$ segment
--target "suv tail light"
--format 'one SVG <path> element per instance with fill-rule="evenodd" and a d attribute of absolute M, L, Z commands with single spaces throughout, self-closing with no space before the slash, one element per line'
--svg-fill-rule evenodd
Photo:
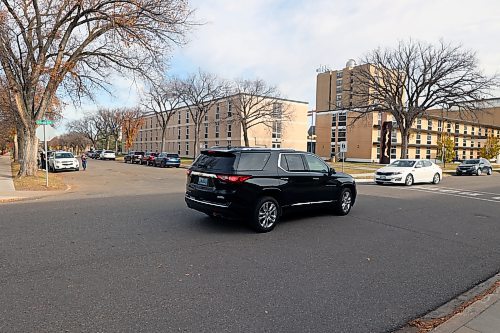
<path fill-rule="evenodd" d="M 217 175 L 217 179 L 218 179 L 225 182 L 232 183 L 241 183 L 251 178 L 251 176 L 245 175 Z"/>

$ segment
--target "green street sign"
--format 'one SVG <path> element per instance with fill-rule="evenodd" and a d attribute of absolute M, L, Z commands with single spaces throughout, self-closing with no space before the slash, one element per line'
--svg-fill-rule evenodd
<path fill-rule="evenodd" d="M 43 120 L 38 120 L 37 119 L 36 124 L 41 125 L 52 125 L 53 123 L 53 121 L 52 120 L 42 119 Z"/>

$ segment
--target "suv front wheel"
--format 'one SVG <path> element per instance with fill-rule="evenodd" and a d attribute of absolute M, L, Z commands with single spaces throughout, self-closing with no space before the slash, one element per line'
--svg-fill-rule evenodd
<path fill-rule="evenodd" d="M 264 197 L 259 199 L 256 205 L 253 213 L 251 222 L 254 229 L 258 232 L 268 232 L 272 230 L 278 222 L 280 215 L 280 208 L 278 202 L 274 198 L 270 197 Z"/>
<path fill-rule="evenodd" d="M 334 214 L 343 216 L 348 214 L 350 211 L 352 207 L 353 200 L 352 191 L 348 188 L 343 188 L 340 195 L 339 200 L 335 202 L 334 210 Z"/>

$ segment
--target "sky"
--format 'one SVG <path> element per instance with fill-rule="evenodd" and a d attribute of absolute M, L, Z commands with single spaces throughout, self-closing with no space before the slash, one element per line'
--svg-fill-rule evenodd
<path fill-rule="evenodd" d="M 201 69 L 229 80 L 239 78 L 251 79 L 260 78 L 272 85 L 276 85 L 286 98 L 308 102 L 310 111 L 315 109 L 316 70 L 322 65 L 332 69 L 342 69 L 350 58 L 358 61 L 364 54 L 378 47 L 393 47 L 401 40 L 413 39 L 436 44 L 441 39 L 447 42 L 461 45 L 476 52 L 482 69 L 487 75 L 500 74 L 500 0 L 431 0 L 261 0 L 242 1 L 226 0 L 190 0 L 192 7 L 196 9 L 196 19 L 204 24 L 195 28 L 188 36 L 188 45 L 175 49 L 170 58 L 169 75 L 183 76 Z M 113 97 L 103 93 L 97 93 L 97 103 L 85 102 L 78 108 L 68 105 L 64 110 L 65 121 L 80 118 L 85 111 L 95 110 L 99 107 L 123 107 L 137 105 L 142 84 L 127 78 L 113 77 Z M 500 89 L 493 94 L 500 97 Z"/>

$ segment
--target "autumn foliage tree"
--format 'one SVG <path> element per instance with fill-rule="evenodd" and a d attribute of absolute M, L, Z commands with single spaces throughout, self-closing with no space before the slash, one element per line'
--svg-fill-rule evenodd
<path fill-rule="evenodd" d="M 89 96 L 97 89 L 106 87 L 109 74 L 115 72 L 124 74 L 131 73 L 151 78 L 152 73 L 162 72 L 166 55 L 170 53 L 172 46 L 184 43 L 186 34 L 192 24 L 191 20 L 192 12 L 186 0 L 57 0 L 53 1 L 39 0 L 0 0 L 0 67 L 15 101 L 17 115 L 19 119 L 19 134 L 23 138 L 21 147 L 23 158 L 19 172 L 21 176 L 34 175 L 37 169 L 36 155 L 38 141 L 35 134 L 37 126 L 36 121 L 44 118 L 58 92 L 78 102 L 82 97 Z"/>
<path fill-rule="evenodd" d="M 135 139 L 140 128 L 144 122 L 143 110 L 138 107 L 123 109 L 120 113 L 122 121 L 122 134 L 125 145 L 126 150 L 129 150 L 133 143 L 134 139 Z"/>
<path fill-rule="evenodd" d="M 438 140 L 437 145 L 438 159 L 442 160 L 444 164 L 452 162 L 455 156 L 454 143 L 454 141 L 452 137 L 447 133 L 443 133 L 445 134 L 441 134 L 441 136 Z"/>
<path fill-rule="evenodd" d="M 496 137 L 493 135 L 489 135 L 487 138 L 485 143 L 483 147 L 481 147 L 480 152 L 480 156 L 487 159 L 491 159 L 495 158 L 500 155 L 500 139 Z"/>

